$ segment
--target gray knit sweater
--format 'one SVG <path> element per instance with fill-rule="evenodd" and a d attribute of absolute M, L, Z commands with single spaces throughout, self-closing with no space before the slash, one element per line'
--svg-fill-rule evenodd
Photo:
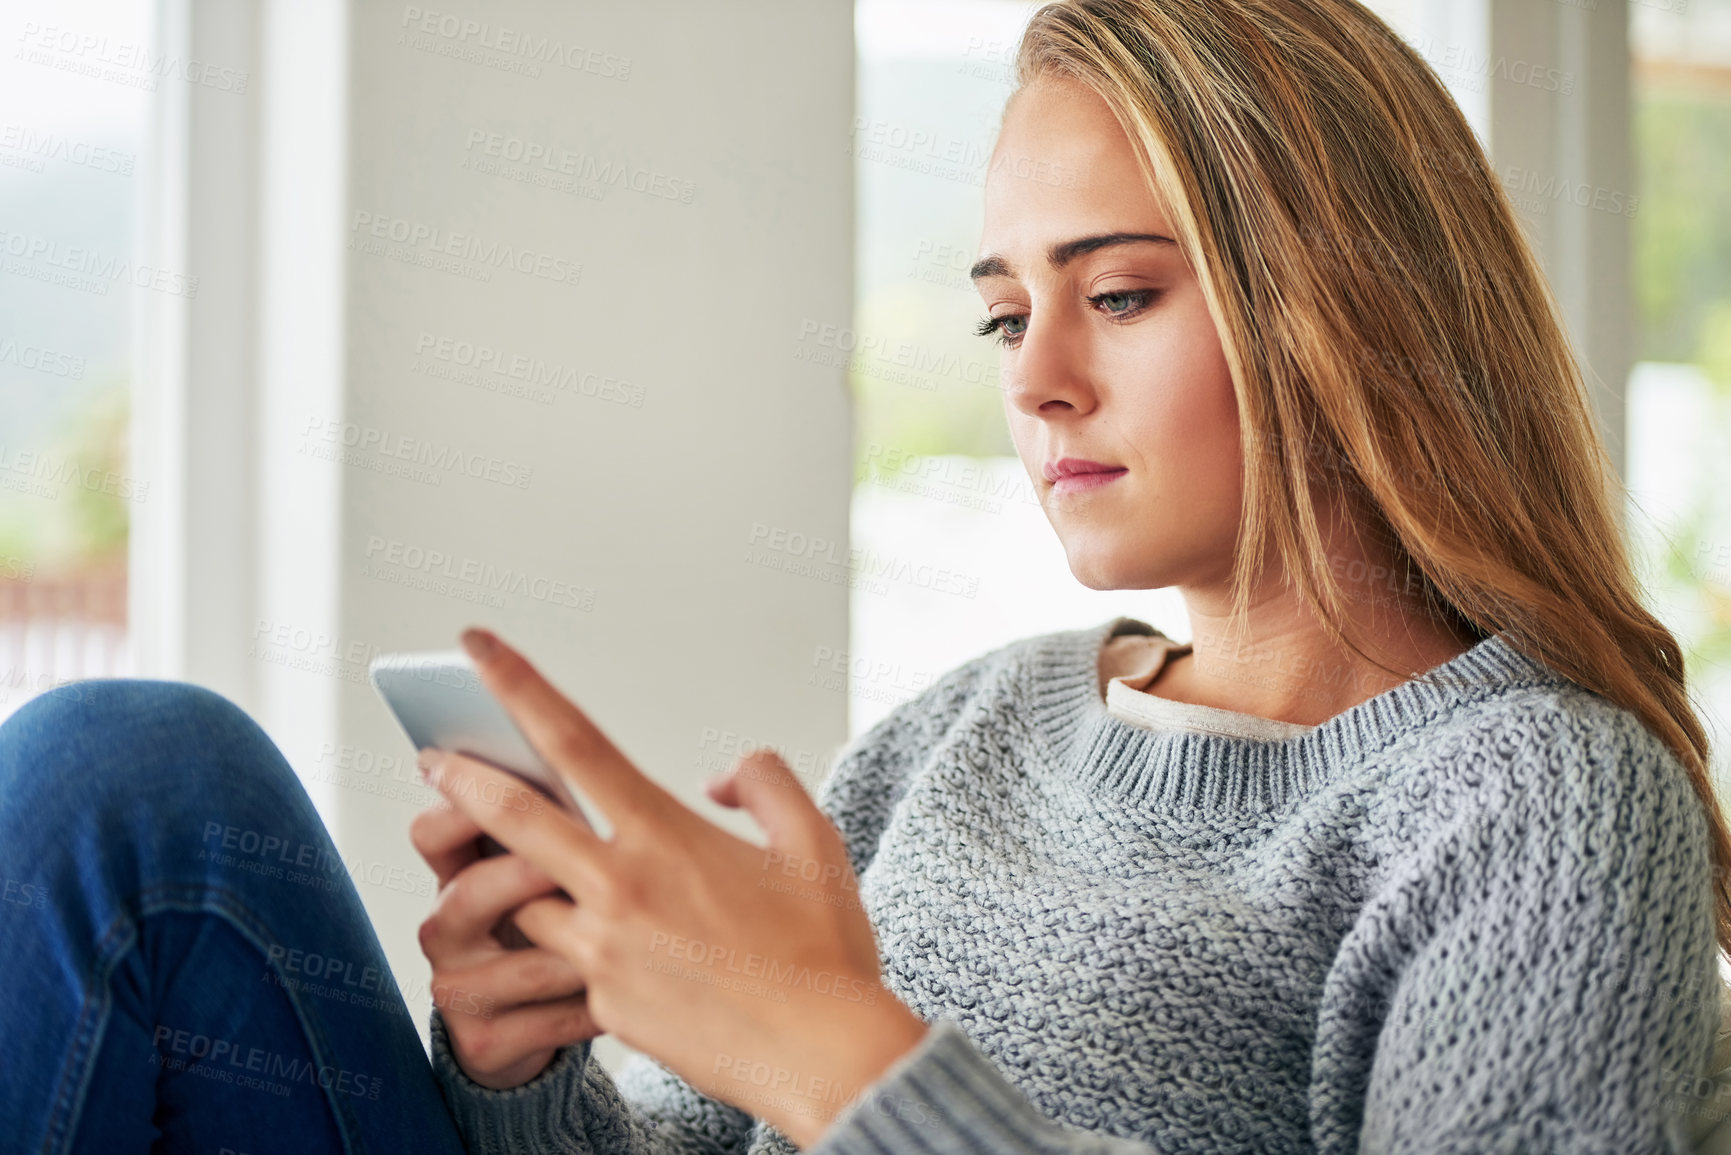
<path fill-rule="evenodd" d="M 1133 617 L 1020 639 L 961 665 L 850 744 L 817 795 L 846 840 L 880 947 L 885 984 L 934 1028 L 833 1124 L 813 1151 L 829 1155 L 908 1153 L 1285 1153 L 1687 1152 L 1688 1118 L 1721 1108 L 1698 1079 L 1712 1050 L 1719 993 L 1706 821 L 1679 764 L 1633 715 L 1559 677 L 1493 635 L 1432 672 L 1353 707 L 1294 740 L 1264 741 L 1142 729 L 1107 714 L 1097 679 L 1097 655 L 1108 636 L 1156 631 Z M 527 1155 L 793 1152 L 787 1138 L 747 1112 L 704 1096 L 650 1058 L 635 1056 L 615 1081 L 583 1045 L 568 1048 L 533 1082 L 506 1092 L 482 1089 L 459 1072 L 434 1011 L 434 1069 L 470 1152 Z"/>

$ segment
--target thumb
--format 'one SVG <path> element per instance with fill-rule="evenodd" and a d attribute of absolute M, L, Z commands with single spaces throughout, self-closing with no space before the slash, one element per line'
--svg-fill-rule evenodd
<path fill-rule="evenodd" d="M 772 845 L 806 847 L 810 843 L 813 818 L 824 818 L 798 778 L 779 753 L 770 748 L 760 747 L 741 757 L 727 776 L 713 779 L 706 786 L 706 793 L 723 806 L 746 809 L 768 835 Z"/>

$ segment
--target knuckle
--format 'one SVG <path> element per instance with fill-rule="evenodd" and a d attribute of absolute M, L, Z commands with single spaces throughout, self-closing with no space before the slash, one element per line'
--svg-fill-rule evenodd
<path fill-rule="evenodd" d="M 592 737 L 581 728 L 570 724 L 564 724 L 559 727 L 554 742 L 556 751 L 561 757 L 571 761 L 584 762 L 593 758 L 600 752 Z"/>
<path fill-rule="evenodd" d="M 580 972 L 585 976 L 598 975 L 605 973 L 598 955 L 598 949 L 595 943 L 586 936 L 573 936 L 564 948 Z M 587 982 L 579 989 L 587 989 Z"/>
<path fill-rule="evenodd" d="M 534 791 L 512 778 L 500 783 L 496 790 L 489 788 L 482 793 L 483 799 L 494 813 L 496 820 L 509 830 L 518 826 L 521 813 L 529 809 L 530 805 L 527 796 Z"/>
<path fill-rule="evenodd" d="M 417 937 L 422 952 L 430 958 L 436 949 L 441 936 L 441 927 L 439 917 L 435 914 L 422 921 L 417 928 Z"/>
<path fill-rule="evenodd" d="M 486 1071 L 497 1065 L 501 1046 L 501 1040 L 494 1020 L 469 1018 L 464 1020 L 467 1025 L 462 1034 L 461 1043 L 471 1063 L 476 1069 Z"/>
<path fill-rule="evenodd" d="M 416 813 L 411 821 L 409 829 L 410 840 L 417 852 L 426 857 L 435 845 L 436 834 L 439 821 L 439 811 L 425 809 Z"/>
<path fill-rule="evenodd" d="M 495 660 L 493 671 L 499 693 L 503 696 L 509 696 L 521 693 L 531 683 L 532 671 L 526 660 L 520 654 L 508 653 Z"/>
<path fill-rule="evenodd" d="M 440 890 L 435 899 L 433 915 L 435 919 L 448 920 L 454 917 L 459 917 L 469 908 L 474 878 L 472 871 L 458 871 Z"/>
<path fill-rule="evenodd" d="M 597 972 L 612 975 L 620 973 L 627 961 L 624 951 L 616 940 L 602 939 L 588 945 L 587 955 L 590 960 L 590 964 Z"/>
<path fill-rule="evenodd" d="M 538 953 L 526 953 L 517 964 L 519 981 L 528 993 L 526 997 L 531 999 L 542 994 L 553 984 L 553 971 L 546 958 Z"/>
<path fill-rule="evenodd" d="M 613 920 L 624 910 L 624 891 L 626 884 L 616 873 L 609 872 L 594 879 L 584 896 L 585 900 L 598 915 L 605 920 Z"/>
<path fill-rule="evenodd" d="M 613 801 L 607 815 L 616 832 L 615 839 L 629 845 L 641 842 L 644 835 L 653 833 L 656 823 L 657 812 L 652 804 L 645 804 L 628 796 Z M 672 809 L 665 807 L 658 812 L 664 816 Z"/>
<path fill-rule="evenodd" d="M 537 992 L 551 992 L 566 985 L 568 975 L 563 960 L 549 952 L 535 955 L 529 959 L 526 966 L 528 983 Z"/>
<path fill-rule="evenodd" d="M 519 888 L 535 888 L 552 885 L 553 879 L 527 858 L 519 854 L 511 854 L 515 875 L 514 881 Z"/>
<path fill-rule="evenodd" d="M 509 822 L 516 828 L 528 823 L 532 817 L 540 812 L 540 803 L 544 796 L 535 787 L 519 782 L 514 782 L 509 785 L 507 809 Z"/>

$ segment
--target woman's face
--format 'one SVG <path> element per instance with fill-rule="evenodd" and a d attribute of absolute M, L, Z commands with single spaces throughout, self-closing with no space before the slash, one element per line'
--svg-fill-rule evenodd
<path fill-rule="evenodd" d="M 1105 103 L 1079 82 L 1046 77 L 1028 86 L 1011 100 L 985 185 L 985 223 L 974 281 L 1003 345 L 1001 375 L 1010 434 L 1077 578 L 1091 589 L 1198 587 L 1228 580 L 1242 497 L 1237 409 L 1224 352 L 1198 283 L 1180 252 L 1161 206 L 1145 187 L 1128 138 Z M 1079 458 L 1121 468 L 1112 480 L 1087 487 L 1048 480 L 1045 469 L 1062 458 Z"/>

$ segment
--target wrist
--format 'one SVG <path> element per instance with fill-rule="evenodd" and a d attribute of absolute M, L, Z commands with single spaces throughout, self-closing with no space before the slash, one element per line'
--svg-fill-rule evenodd
<path fill-rule="evenodd" d="M 898 1061 L 913 1051 L 927 1035 L 930 1026 L 880 983 L 869 984 L 873 998 L 835 1018 L 805 1025 L 810 1039 L 811 1069 L 824 1072 L 822 1080 L 795 1080 L 794 1089 L 803 1092 L 778 1101 L 776 1113 L 764 1116 L 802 1149 L 816 1144 L 852 1103 L 868 1091 Z"/>

